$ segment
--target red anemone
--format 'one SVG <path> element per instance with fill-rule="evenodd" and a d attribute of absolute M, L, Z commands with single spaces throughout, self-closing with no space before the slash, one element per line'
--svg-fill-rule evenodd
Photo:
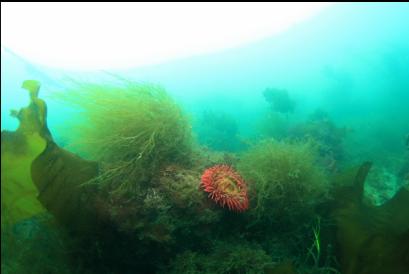
<path fill-rule="evenodd" d="M 233 211 L 242 212 L 248 209 L 249 203 L 247 193 L 247 187 L 242 177 L 229 166 L 225 165 L 217 165 L 212 167 L 205 170 L 202 176 L 201 181 L 201 186 L 203 187 L 204 191 L 209 193 L 208 197 L 215 201 L 218 204 L 223 207 L 227 205 L 228 209 Z"/>

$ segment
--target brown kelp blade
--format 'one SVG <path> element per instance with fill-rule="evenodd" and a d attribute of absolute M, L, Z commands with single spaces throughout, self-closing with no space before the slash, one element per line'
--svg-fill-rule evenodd
<path fill-rule="evenodd" d="M 12 110 L 11 115 L 19 120 L 19 126 L 16 131 L 11 131 L 5 130 L 1 132 L 1 206 L 2 224 L 13 224 L 21 220 L 29 218 L 46 210 L 37 199 L 38 191 L 33 183 L 31 176 L 31 166 L 32 162 L 40 153 L 44 151 L 46 144 L 45 136 L 49 134 L 48 130 L 44 124 L 45 122 L 46 107 L 44 102 L 36 97 L 40 86 L 39 82 L 32 80 L 28 80 L 24 82 L 22 87 L 29 91 L 31 100 L 29 106 L 25 107 L 18 111 Z"/>
<path fill-rule="evenodd" d="M 94 195 L 92 195 L 90 187 L 83 187 L 82 184 L 90 180 L 96 176 L 98 172 L 98 167 L 97 163 L 84 160 L 78 156 L 58 147 L 52 140 L 48 140 L 46 149 L 32 162 L 32 175 L 33 181 L 39 191 L 38 199 L 58 220 L 74 229 L 85 230 L 87 226 L 92 225 L 93 209 L 92 203 Z"/>
<path fill-rule="evenodd" d="M 16 190 L 15 196 L 22 196 L 22 192 L 31 187 L 30 191 L 31 195 L 24 198 L 35 201 L 34 198 L 38 198 L 36 212 L 44 207 L 55 216 L 57 220 L 76 229 L 81 229 L 92 223 L 90 216 L 94 215 L 91 208 L 92 199 L 88 199 L 86 188 L 82 184 L 97 176 L 98 172 L 98 163 L 85 160 L 61 148 L 54 142 L 47 125 L 47 110 L 46 103 L 38 97 L 40 85 L 38 81 L 28 80 L 23 83 L 23 87 L 29 91 L 30 99 L 30 105 L 12 113 L 20 122 L 19 128 L 14 132 L 2 132 L 2 172 L 5 168 L 2 178 L 2 196 L 5 189 L 7 199 L 10 193 L 9 189 Z M 17 218 L 24 215 L 15 213 Z M 18 168 L 12 169 L 14 162 Z M 27 203 L 27 207 L 33 205 Z M 42 206 L 38 204 L 39 200 Z M 24 217 L 28 217 L 26 213 Z"/>
<path fill-rule="evenodd" d="M 341 186 L 334 192 L 334 205 L 331 214 L 335 221 L 335 225 L 333 230 L 328 233 L 335 234 L 337 256 L 341 265 L 342 273 L 349 274 L 363 274 L 370 273 L 374 274 L 389 273 L 403 274 L 409 272 L 409 192 L 406 188 L 402 188 L 393 198 L 381 206 L 366 205 L 363 201 L 363 192 L 366 175 L 368 174 L 371 164 L 368 161 L 359 167 L 354 174 L 350 172 L 340 177 L 347 182 L 353 182 L 348 186 Z"/>

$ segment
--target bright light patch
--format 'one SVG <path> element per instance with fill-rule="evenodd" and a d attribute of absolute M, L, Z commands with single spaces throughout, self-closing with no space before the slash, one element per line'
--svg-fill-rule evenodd
<path fill-rule="evenodd" d="M 282 32 L 294 24 L 308 18 L 330 4 L 327 3 L 1 3 L 1 44 L 34 63 L 60 68 L 82 70 L 124 68 L 160 63 L 173 59 L 206 53 L 233 47 Z"/>

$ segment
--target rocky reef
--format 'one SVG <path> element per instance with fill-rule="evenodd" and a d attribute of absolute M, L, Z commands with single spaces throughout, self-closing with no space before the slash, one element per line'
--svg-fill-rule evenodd
<path fill-rule="evenodd" d="M 400 188 L 393 197 L 379 206 L 366 203 L 364 197 L 365 180 L 371 168 L 370 161 L 353 168 L 328 172 L 319 160 L 319 149 L 307 142 L 298 142 L 266 140 L 256 143 L 245 152 L 233 155 L 217 153 L 199 148 L 192 142 L 189 123 L 181 110 L 164 90 L 131 84 L 118 87 L 83 85 L 66 100 L 83 107 L 87 118 L 78 122 L 76 138 L 86 141 L 86 146 L 73 147 L 73 152 L 59 146 L 48 129 L 46 103 L 38 97 L 40 85 L 37 81 L 26 81 L 22 86 L 29 91 L 30 105 L 12 113 L 21 123 L 15 132 L 2 131 L 2 209 L 2 270 L 6 273 L 25 273 L 33 265 L 31 273 L 286 273 L 405 274 L 409 272 L 409 192 L 405 187 Z M 237 212 L 214 202 L 200 186 L 203 172 L 216 164 L 227 164 L 234 167 L 248 186 L 248 209 Z M 235 193 L 231 179 L 217 177 L 226 193 Z M 87 100 L 83 103 L 84 95 L 94 98 L 92 104 Z M 88 131 L 84 125 L 94 126 Z"/>

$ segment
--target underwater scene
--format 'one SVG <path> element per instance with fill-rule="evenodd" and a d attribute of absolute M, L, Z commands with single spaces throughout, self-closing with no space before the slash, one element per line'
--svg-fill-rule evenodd
<path fill-rule="evenodd" d="M 1 272 L 8 274 L 92 274 L 163 273 L 178 274 L 409 274 L 409 3 L 350 3 L 333 5 L 276 35 L 239 46 L 151 65 L 123 69 L 81 70 L 55 68 L 31 62 L 11 49 L 2 46 L 1 57 Z"/>

